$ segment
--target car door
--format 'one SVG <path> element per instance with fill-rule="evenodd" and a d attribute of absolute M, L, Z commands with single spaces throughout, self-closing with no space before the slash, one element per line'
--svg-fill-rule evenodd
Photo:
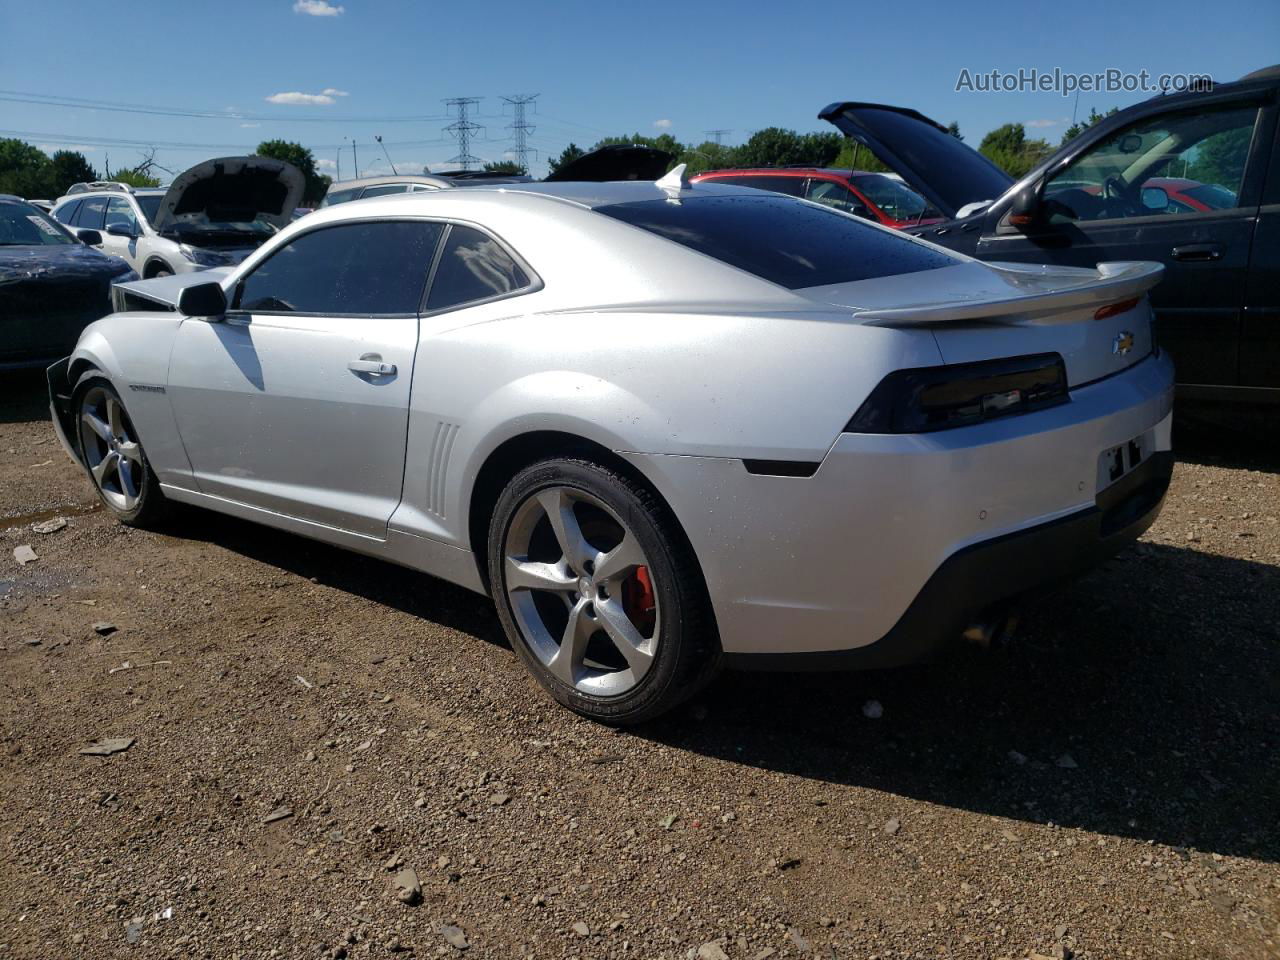
<path fill-rule="evenodd" d="M 139 266 L 137 260 L 137 246 L 139 229 L 136 215 L 127 198 L 121 196 L 110 198 L 107 204 L 102 232 L 103 242 L 100 248 L 104 253 L 120 257 L 128 262 L 138 271 Z M 115 235 L 107 232 L 114 224 L 118 230 L 122 228 L 129 231 L 129 235 L 125 236 Z"/>
<path fill-rule="evenodd" d="M 1280 388 L 1280 115 L 1280 106 L 1269 109 L 1273 131 L 1269 164 L 1251 250 L 1251 258 L 1243 312 L 1240 366 L 1240 384 L 1247 387 Z"/>
<path fill-rule="evenodd" d="M 1160 341 L 1171 351 L 1181 384 L 1233 384 L 1237 382 L 1244 287 L 1258 207 L 1259 172 L 1252 166 L 1261 109 L 1256 102 L 1227 101 L 1209 108 L 1151 113 L 1105 137 L 1050 174 L 1040 188 L 1041 208 L 1034 224 L 1013 227 L 1005 213 L 979 239 L 976 255 L 983 260 L 1038 262 L 1092 267 L 1101 261 L 1152 260 L 1166 264 L 1165 278 L 1151 293 Z M 1203 187 L 1203 195 L 1215 197 L 1213 208 L 1198 210 L 1173 200 L 1159 182 L 1176 177 Z"/>
<path fill-rule="evenodd" d="M 429 270 L 444 226 L 425 220 L 384 219 L 323 225 L 292 237 L 245 273 L 229 279 L 228 310 L 223 318 L 188 318 L 181 324 L 170 361 L 168 388 L 180 433 L 201 492 L 324 525 L 381 539 L 401 497 L 412 370 L 419 337 L 419 312 Z"/>

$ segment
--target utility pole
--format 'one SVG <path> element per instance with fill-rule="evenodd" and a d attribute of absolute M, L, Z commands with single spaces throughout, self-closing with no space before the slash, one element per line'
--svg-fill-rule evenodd
<path fill-rule="evenodd" d="M 459 164 L 463 170 L 470 170 L 473 163 L 478 163 L 481 159 L 469 153 L 470 139 L 485 128 L 469 119 L 471 108 L 478 105 L 480 98 L 473 97 L 451 98 L 444 100 L 445 105 L 457 111 L 457 120 L 443 128 L 458 141 L 459 146 L 458 153 L 446 162 Z"/>
<path fill-rule="evenodd" d="M 529 153 L 537 154 L 536 149 L 528 147 L 527 138 L 536 129 L 534 125 L 527 122 L 525 116 L 525 107 L 534 102 L 539 94 L 503 96 L 504 101 L 512 105 L 513 111 L 513 122 L 506 127 L 511 131 L 514 142 L 513 152 L 516 161 L 527 175 L 530 169 L 528 158 Z"/>
<path fill-rule="evenodd" d="M 342 149 L 340 146 L 336 152 L 336 174 L 335 181 L 341 181 L 341 155 Z"/>
<path fill-rule="evenodd" d="M 383 151 L 389 165 L 390 165 L 394 175 L 398 175 L 398 173 L 393 162 L 392 162 L 385 146 L 383 143 L 383 139 L 381 135 L 375 135 L 375 139 Z"/>
<path fill-rule="evenodd" d="M 718 145 L 722 145 L 724 137 L 733 132 L 731 129 L 714 129 L 704 131 L 704 135 L 713 140 Z"/>
<path fill-rule="evenodd" d="M 358 163 L 356 144 L 354 137 L 352 137 L 351 142 L 353 154 L 353 163 L 355 170 L 355 178 L 358 179 L 360 175 Z"/>

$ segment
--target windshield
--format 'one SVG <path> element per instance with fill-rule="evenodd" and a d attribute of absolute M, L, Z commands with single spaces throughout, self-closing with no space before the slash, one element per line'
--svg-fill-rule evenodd
<path fill-rule="evenodd" d="M 0 203 L 0 246 L 30 246 L 75 244 L 79 242 L 68 234 L 57 222 L 36 207 L 26 203 L 7 203 Z"/>
<path fill-rule="evenodd" d="M 135 194 L 135 200 L 149 223 L 153 224 L 163 198 L 163 194 L 159 194 L 139 195 Z"/>
<path fill-rule="evenodd" d="M 926 199 L 900 181 L 880 174 L 868 174 L 851 177 L 853 185 L 877 207 L 888 216 L 897 220 L 916 220 L 928 216 L 938 216 L 937 212 L 930 209 Z"/>
<path fill-rule="evenodd" d="M 923 271 L 954 265 L 957 260 L 928 246 L 830 208 L 767 192 L 752 196 L 745 191 L 741 195 L 703 197 L 674 203 L 659 199 L 608 205 L 596 208 L 596 212 L 618 219 L 789 289 L 799 289 Z"/>

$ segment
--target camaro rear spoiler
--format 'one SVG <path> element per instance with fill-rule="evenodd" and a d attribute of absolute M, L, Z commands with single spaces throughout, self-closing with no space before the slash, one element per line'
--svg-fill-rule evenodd
<path fill-rule="evenodd" d="M 991 263 L 985 264 L 1009 284 L 1009 296 L 970 300 L 934 301 L 912 306 L 855 310 L 853 319 L 870 326 L 910 326 L 969 320 L 991 320 L 1007 323 L 1040 321 L 1051 315 L 1108 305 L 1142 296 L 1159 282 L 1165 269 L 1161 263 L 1147 261 L 1099 262 L 1091 278 L 1087 271 L 1080 271 L 1079 280 L 1067 280 L 1062 268 L 1012 263 Z"/>

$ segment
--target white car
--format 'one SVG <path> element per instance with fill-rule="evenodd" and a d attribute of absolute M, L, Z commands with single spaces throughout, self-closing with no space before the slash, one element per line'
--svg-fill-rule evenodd
<path fill-rule="evenodd" d="M 203 162 L 177 176 L 166 189 L 134 188 L 121 182 L 103 181 L 76 184 L 54 205 L 53 216 L 72 230 L 94 230 L 100 234 L 93 247 L 126 260 L 142 278 L 152 278 L 238 264 L 278 230 L 288 224 L 305 188 L 305 178 L 292 164 L 266 157 L 247 156 L 219 158 Z"/>
<path fill-rule="evenodd" d="M 171 502 L 203 506 L 416 568 L 492 597 L 514 649 L 554 697 L 580 713 L 614 724 L 641 721 L 680 703 L 723 666 L 785 668 L 892 665 L 922 658 L 1036 589 L 1089 568 L 1138 536 L 1157 517 L 1171 474 L 1172 365 L 1152 340 L 1146 292 L 1161 276 L 1158 264 L 1122 263 L 1082 269 L 985 264 L 815 203 L 746 188 L 686 183 L 676 171 L 656 183 L 534 183 L 378 197 L 322 209 L 286 229 L 214 283 L 192 276 L 121 285 L 157 310 L 112 315 L 90 326 L 69 358 L 49 369 L 55 423 L 109 508 L 126 524 L 158 524 Z"/>

